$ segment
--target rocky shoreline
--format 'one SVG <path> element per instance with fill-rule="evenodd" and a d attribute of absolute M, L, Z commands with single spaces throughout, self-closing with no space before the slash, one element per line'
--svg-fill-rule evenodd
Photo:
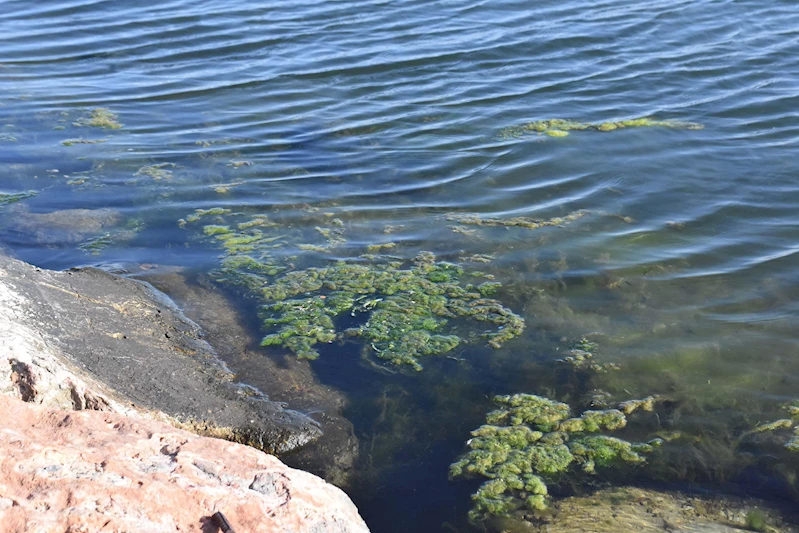
<path fill-rule="evenodd" d="M 38 268 L 0 253 L 0 418 L 0 522 L 4 531 L 221 531 L 214 513 L 222 512 L 237 533 L 249 531 L 357 533 L 370 531 L 353 503 L 339 487 L 346 487 L 358 460 L 358 442 L 351 423 L 342 415 L 346 400 L 341 393 L 318 382 L 308 362 L 292 358 L 279 362 L 266 357 L 247 331 L 242 316 L 217 287 L 176 268 L 133 265 L 109 265 L 58 272 Z M 542 515 L 491 520 L 482 525 L 489 531 L 515 532 L 684 531 L 731 533 L 735 531 L 797 531 L 795 520 L 766 502 L 728 497 L 702 497 L 630 487 L 617 487 L 557 501 Z M 274 454 L 287 459 L 298 470 L 285 465 Z"/>
<path fill-rule="evenodd" d="M 131 486 L 161 482 L 191 490 L 226 492 L 242 501 L 252 499 L 263 514 L 232 507 L 230 519 L 262 530 L 270 519 L 269 531 L 368 531 L 351 502 L 340 490 L 314 476 L 289 469 L 267 454 L 289 453 L 318 440 L 323 431 L 314 419 L 269 398 L 252 386 L 239 383 L 194 322 L 186 318 L 174 302 L 148 284 L 93 268 L 56 272 L 42 269 L 0 254 L 0 387 L 5 395 L 0 398 L 5 421 L 2 442 L 6 465 L 17 465 L 14 474 L 0 480 L 6 488 L 1 506 L 6 519 L 43 521 L 59 529 L 90 522 L 89 516 L 104 516 L 110 510 L 96 506 L 98 499 L 118 501 L 114 486 L 129 491 Z M 178 521 L 191 531 L 216 511 L 211 498 L 200 495 L 193 511 L 181 504 L 179 509 L 166 498 L 149 499 L 147 506 L 120 507 L 116 516 L 121 525 L 137 514 L 140 525 L 150 521 L 152 531 L 174 531 Z M 280 477 L 258 471 L 262 464 L 275 465 L 327 496 L 313 500 L 314 513 L 296 511 L 303 524 L 282 525 L 265 501 L 279 493 L 294 494 L 297 487 Z M 213 475 L 197 476 L 180 461 L 182 446 L 207 449 L 210 455 L 189 455 L 216 464 Z M 128 466 L 107 476 L 108 465 L 135 459 L 140 472 L 152 474 L 151 479 L 136 481 Z M 151 456 L 139 450 L 142 446 L 162 451 Z M 184 430 L 229 441 L 193 436 Z M 242 471 L 235 480 L 224 472 Z M 162 440 L 180 444 L 159 445 Z"/>

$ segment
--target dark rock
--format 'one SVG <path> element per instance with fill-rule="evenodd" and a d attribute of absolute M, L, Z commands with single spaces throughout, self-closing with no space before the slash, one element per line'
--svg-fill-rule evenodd
<path fill-rule="evenodd" d="M 197 432 L 248 444 L 270 453 L 285 453 L 307 444 L 321 435 L 318 424 L 309 417 L 267 399 L 252 389 L 236 383 L 232 374 L 205 340 L 199 327 L 184 316 L 173 302 L 144 282 L 116 276 L 91 268 L 62 272 L 43 270 L 6 256 L 0 256 L 0 349 L 0 387 L 23 400 L 73 409 L 134 410 L 132 406 L 166 414 L 182 426 Z"/>

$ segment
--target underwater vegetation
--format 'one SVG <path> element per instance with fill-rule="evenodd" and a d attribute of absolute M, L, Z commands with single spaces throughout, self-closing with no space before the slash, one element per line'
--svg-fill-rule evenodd
<path fill-rule="evenodd" d="M 529 393 L 494 397 L 497 409 L 486 414 L 486 424 L 473 431 L 467 443 L 468 450 L 462 458 L 450 466 L 450 477 L 488 478 L 472 496 L 473 507 L 469 514 L 470 521 L 479 522 L 492 517 L 513 516 L 517 511 L 530 512 L 544 510 L 548 504 L 547 482 L 556 481 L 577 466 L 583 473 L 594 474 L 597 467 L 605 468 L 620 464 L 640 464 L 645 462 L 644 454 L 649 453 L 664 442 L 658 438 L 645 443 L 633 443 L 600 433 L 613 431 L 626 427 L 628 415 L 639 409 L 651 412 L 658 400 L 654 397 L 635 402 L 626 402 L 617 409 L 587 410 L 577 417 L 571 417 L 571 408 L 566 404 Z"/>
<path fill-rule="evenodd" d="M 658 120 L 650 118 L 639 118 L 617 122 L 585 123 L 568 120 L 558 119 L 543 120 L 530 122 L 522 125 L 512 126 L 502 129 L 499 133 L 499 137 L 503 139 L 518 138 L 530 134 L 547 135 L 553 137 L 566 137 L 570 131 L 580 131 L 587 130 L 605 132 L 628 128 L 641 127 L 663 127 L 680 129 L 697 130 L 704 129 L 702 124 L 669 120 Z"/>
<path fill-rule="evenodd" d="M 32 190 L 28 191 L 15 193 L 0 193 L 0 206 L 3 206 L 15 203 L 34 196 L 37 194 L 37 191 Z"/>
<path fill-rule="evenodd" d="M 139 177 L 144 176 L 149 177 L 155 180 L 170 179 L 173 175 L 173 171 L 169 170 L 169 168 L 176 168 L 177 164 L 166 162 L 155 164 L 141 167 L 133 176 Z"/>
<path fill-rule="evenodd" d="M 589 214 L 588 210 L 579 210 L 562 217 L 555 217 L 547 220 L 528 217 L 517 217 L 506 219 L 487 217 L 483 217 L 477 214 L 459 214 L 455 213 L 446 215 L 446 220 L 454 222 L 458 224 L 465 225 L 505 227 L 519 227 L 527 229 L 536 229 L 544 227 L 556 227 L 565 225 L 580 219 Z"/>
<path fill-rule="evenodd" d="M 422 356 L 445 354 L 465 340 L 446 325 L 449 320 L 463 317 L 495 326 L 481 334 L 490 347 L 497 348 L 521 333 L 524 327 L 523 320 L 496 300 L 487 297 L 496 290 L 496 283 L 485 283 L 477 286 L 461 283 L 462 269 L 456 265 L 437 261 L 431 252 L 421 252 L 407 269 L 401 262 L 354 264 L 340 261 L 331 266 L 287 273 L 260 292 L 268 303 L 262 309 L 263 324 L 268 327 L 279 327 L 278 332 L 265 336 L 262 345 L 282 344 L 302 358 L 317 358 L 318 352 L 312 347 L 319 342 L 330 342 L 341 336 L 358 337 L 367 342 L 377 356 L 396 365 L 408 365 L 417 370 L 423 369 L 419 361 Z M 346 312 L 354 316 L 363 313 L 368 317 L 362 325 L 336 333 L 332 318 Z"/>
<path fill-rule="evenodd" d="M 106 233 L 101 235 L 93 237 L 79 244 L 78 248 L 87 254 L 95 256 L 100 254 L 105 249 L 114 243 L 110 233 Z"/>
<path fill-rule="evenodd" d="M 748 437 L 763 433 L 782 432 L 779 430 L 791 430 L 791 436 L 783 442 L 783 447 L 787 450 L 793 452 L 799 452 L 799 401 L 796 401 L 784 407 L 789 412 L 789 418 L 781 419 L 768 423 L 762 424 L 757 426 L 749 432 L 743 435 L 742 439 Z"/>
<path fill-rule="evenodd" d="M 74 138 L 72 139 L 68 139 L 61 142 L 62 145 L 67 147 L 72 146 L 78 144 L 98 144 L 107 142 L 107 139 L 92 139 Z"/>
<path fill-rule="evenodd" d="M 484 281 L 455 264 L 437 260 L 431 252 L 421 252 L 411 261 L 368 254 L 348 260 L 339 260 L 323 266 L 295 270 L 292 262 L 280 262 L 273 251 L 286 246 L 283 226 L 262 215 L 257 215 L 237 224 L 223 223 L 205 225 L 202 232 L 224 250 L 217 281 L 241 287 L 263 301 L 259 316 L 268 332 L 261 345 L 281 345 L 301 358 L 314 359 L 319 356 L 316 344 L 357 337 L 379 358 L 395 365 L 406 365 L 418 371 L 423 357 L 444 354 L 476 337 L 495 348 L 520 335 L 524 328 L 524 320 L 491 296 L 500 288 L 500 283 Z M 336 217 L 315 227 L 315 234 L 322 244 L 306 243 L 292 245 L 301 251 L 323 252 L 346 243 L 344 222 Z M 182 226 L 206 217 L 215 217 L 217 222 L 227 222 L 225 215 L 233 216 L 228 209 L 214 208 L 196 211 L 178 224 Z M 336 319 L 346 315 L 356 318 L 355 325 L 341 329 L 336 326 Z M 393 243 L 364 247 L 371 252 L 394 248 Z M 486 331 L 463 325 L 467 320 L 489 326 Z"/>
<path fill-rule="evenodd" d="M 120 129 L 123 125 L 118 121 L 118 117 L 107 108 L 95 108 L 89 111 L 88 116 L 81 117 L 77 121 L 73 122 L 73 125 L 79 127 L 98 127 L 106 129 Z"/>

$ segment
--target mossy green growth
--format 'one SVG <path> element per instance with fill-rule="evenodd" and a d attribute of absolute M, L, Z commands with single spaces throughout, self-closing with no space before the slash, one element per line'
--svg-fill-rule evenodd
<path fill-rule="evenodd" d="M 661 127 L 694 130 L 704 129 L 702 124 L 670 120 L 659 120 L 651 118 L 638 118 L 616 122 L 586 123 L 560 119 L 552 119 L 529 122 L 525 124 L 507 127 L 500 131 L 499 137 L 504 139 L 521 137 L 530 134 L 545 135 L 553 137 L 565 137 L 572 131 L 592 130 L 602 132 L 608 132 L 626 128 L 647 127 Z"/>
<path fill-rule="evenodd" d="M 754 531 L 759 532 L 766 531 L 767 523 L 766 518 L 766 514 L 762 511 L 758 509 L 754 509 L 747 512 L 745 519 L 746 526 L 750 531 Z"/>
<path fill-rule="evenodd" d="M 554 217 L 550 219 L 539 219 L 528 217 L 515 217 L 507 219 L 503 219 L 491 217 L 485 217 L 478 214 L 465 214 L 453 213 L 446 215 L 446 219 L 463 225 L 487 226 L 502 227 L 519 227 L 532 230 L 544 227 L 556 227 L 563 226 L 580 219 L 589 214 L 588 210 L 579 210 L 560 217 Z"/>
<path fill-rule="evenodd" d="M 107 139 L 92 139 L 74 138 L 72 139 L 68 139 L 61 142 L 62 145 L 67 147 L 72 146 L 78 144 L 98 144 L 107 142 Z"/>
<path fill-rule="evenodd" d="M 87 254 L 95 256 L 98 255 L 109 246 L 113 244 L 113 239 L 110 233 L 104 233 L 104 234 L 93 237 L 79 244 L 78 248 Z"/>
<path fill-rule="evenodd" d="M 177 167 L 174 163 L 165 162 L 141 167 L 134 175 L 138 177 L 142 176 L 149 177 L 155 180 L 161 180 L 170 179 L 173 175 L 173 171 L 168 169 Z"/>
<path fill-rule="evenodd" d="M 122 124 L 118 121 L 118 117 L 107 108 L 95 108 L 90 110 L 88 116 L 83 117 L 74 122 L 73 125 L 81 127 L 98 127 L 106 129 L 118 129 L 122 128 Z"/>
<path fill-rule="evenodd" d="M 577 466 L 585 473 L 595 474 L 596 467 L 607 468 L 621 463 L 638 464 L 645 462 L 642 454 L 649 453 L 663 441 L 658 439 L 645 443 L 632 443 L 612 436 L 593 434 L 602 431 L 611 431 L 625 427 L 627 420 L 621 409 L 586 411 L 576 418 L 571 418 L 569 405 L 531 394 L 516 394 L 507 396 L 498 396 L 493 400 L 499 407 L 486 415 L 486 424 L 473 431 L 467 444 L 468 450 L 462 458 L 450 466 L 450 477 L 469 477 L 488 478 L 472 497 L 473 507 L 469 514 L 470 520 L 477 523 L 492 516 L 509 517 L 519 510 L 528 512 L 545 509 L 547 505 L 547 481 L 555 481 Z"/>
<path fill-rule="evenodd" d="M 37 194 L 37 191 L 31 190 L 29 191 L 13 193 L 0 193 L 0 206 L 3 206 L 15 203 L 34 196 Z"/>
<path fill-rule="evenodd" d="M 495 348 L 520 335 L 524 328 L 524 320 L 490 296 L 500 288 L 500 283 L 484 282 L 479 287 L 461 280 L 468 275 L 459 265 L 437 260 L 431 252 L 421 252 L 411 261 L 370 254 L 296 271 L 291 249 L 323 252 L 346 243 L 344 222 L 335 217 L 316 227 L 313 235 L 324 244 L 293 244 L 288 237 L 292 230 L 258 215 L 238 224 L 231 221 L 237 215 L 222 207 L 198 211 L 178 223 L 182 226 L 210 217 L 211 224 L 205 225 L 202 232 L 223 250 L 221 267 L 217 272 L 217 281 L 241 287 L 262 301 L 260 316 L 267 333 L 261 344 L 285 346 L 300 358 L 313 359 L 318 358 L 317 344 L 348 338 L 358 338 L 371 348 L 377 357 L 393 364 L 422 370 L 422 357 L 445 354 L 475 336 L 469 321 L 488 325 L 477 330 L 490 347 Z M 360 319 L 359 324 L 349 328 L 336 328 L 335 319 L 345 313 Z"/>
<path fill-rule="evenodd" d="M 261 312 L 266 328 L 280 326 L 278 331 L 265 337 L 264 344 L 283 344 L 301 358 L 316 358 L 319 354 L 313 346 L 320 342 L 329 342 L 338 337 L 359 337 L 369 344 L 378 357 L 397 365 L 407 365 L 417 370 L 423 369 L 419 361 L 422 356 L 445 354 L 464 341 L 447 322 L 460 317 L 491 324 L 496 328 L 482 333 L 490 346 L 496 348 L 520 334 L 525 326 L 523 320 L 496 300 L 486 298 L 471 286 L 461 284 L 462 268 L 449 263 L 437 262 L 431 252 L 421 252 L 407 269 L 402 263 L 358 263 L 338 262 L 330 266 L 290 272 L 263 287 L 260 293 L 266 302 Z M 354 316 L 362 314 L 368 317 L 362 325 L 348 329 L 338 334 L 332 334 L 332 318 L 346 312 Z"/>

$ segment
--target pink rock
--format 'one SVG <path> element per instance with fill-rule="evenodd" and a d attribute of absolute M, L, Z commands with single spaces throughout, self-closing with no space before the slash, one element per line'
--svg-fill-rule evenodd
<path fill-rule="evenodd" d="M 287 467 L 276 458 L 252 448 L 222 440 L 194 435 L 157 421 L 129 418 L 109 412 L 56 410 L 0 396 L 0 530 L 12 532 L 151 532 L 218 531 L 210 516 L 221 510 L 237 533 L 327 533 L 369 532 L 353 503 L 341 490 L 313 475 Z"/>

